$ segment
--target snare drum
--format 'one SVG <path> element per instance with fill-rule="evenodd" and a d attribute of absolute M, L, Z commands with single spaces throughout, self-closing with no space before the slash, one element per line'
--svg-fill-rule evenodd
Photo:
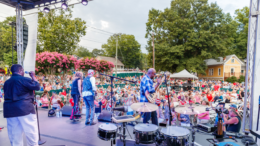
<path fill-rule="evenodd" d="M 163 136 L 165 140 L 164 141 L 167 146 L 187 146 L 189 142 L 190 131 L 187 129 L 182 127 L 174 126 L 170 126 L 166 128 L 163 128 L 161 129 L 161 133 Z"/>
<path fill-rule="evenodd" d="M 151 124 L 139 124 L 134 127 L 134 130 L 136 144 L 142 143 L 140 144 L 150 144 L 155 142 L 155 140 L 156 134 L 158 130 L 158 126 Z"/>
<path fill-rule="evenodd" d="M 98 133 L 98 137 L 103 140 L 108 141 L 116 139 L 117 135 L 117 126 L 113 124 L 109 123 L 105 123 L 100 125 L 99 126 Z"/>

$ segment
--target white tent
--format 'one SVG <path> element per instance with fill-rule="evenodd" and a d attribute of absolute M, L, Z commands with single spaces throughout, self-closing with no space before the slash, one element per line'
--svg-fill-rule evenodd
<path fill-rule="evenodd" d="M 170 78 L 187 78 L 198 79 L 198 77 L 190 73 L 185 69 L 180 72 L 176 73 L 170 75 Z"/>

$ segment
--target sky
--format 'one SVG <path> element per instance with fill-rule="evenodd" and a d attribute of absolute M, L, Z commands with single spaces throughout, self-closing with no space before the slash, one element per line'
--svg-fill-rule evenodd
<path fill-rule="evenodd" d="M 79 45 L 86 47 L 91 51 L 95 48 L 101 49 L 102 44 L 106 43 L 108 38 L 114 33 L 121 33 L 134 35 L 136 39 L 141 45 L 141 49 L 143 53 L 147 53 L 145 47 L 147 44 L 147 39 L 145 38 L 146 30 L 146 23 L 148 19 L 149 10 L 153 8 L 163 11 L 166 8 L 170 7 L 171 0 L 94 0 L 89 2 L 87 6 L 83 6 L 82 4 L 78 4 L 74 6 L 73 13 L 74 18 L 78 17 L 86 21 L 88 27 L 86 35 L 81 38 Z M 216 2 L 219 6 L 225 13 L 229 13 L 233 16 L 236 9 L 240 9 L 246 6 L 249 6 L 250 0 L 208 0 L 209 3 Z M 2 4 L 0 4 L 0 21 L 2 21 L 8 16 L 15 15 L 15 9 L 9 7 Z"/>

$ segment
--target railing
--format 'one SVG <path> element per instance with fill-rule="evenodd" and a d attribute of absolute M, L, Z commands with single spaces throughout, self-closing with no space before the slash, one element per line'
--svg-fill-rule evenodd
<path fill-rule="evenodd" d="M 226 72 L 228 73 L 224 73 L 224 77 L 226 78 L 234 76 L 236 77 L 240 77 L 241 75 L 245 76 L 245 73 L 240 73 L 242 72 L 237 73 L 239 72 Z"/>

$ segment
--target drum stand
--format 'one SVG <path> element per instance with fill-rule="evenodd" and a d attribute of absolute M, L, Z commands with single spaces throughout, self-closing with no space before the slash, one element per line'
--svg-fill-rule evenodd
<path fill-rule="evenodd" d="M 119 133 L 120 137 L 121 142 L 122 140 L 123 142 L 123 146 L 126 146 L 126 135 L 127 137 L 126 133 L 126 129 L 128 133 L 130 137 L 131 137 L 131 136 L 128 130 L 126 124 L 127 126 L 127 122 L 123 122 L 122 125 L 123 123 L 123 132 L 124 133 Z M 121 138 L 122 136 L 123 138 L 123 140 Z M 121 132 L 121 130 L 119 131 Z"/>

